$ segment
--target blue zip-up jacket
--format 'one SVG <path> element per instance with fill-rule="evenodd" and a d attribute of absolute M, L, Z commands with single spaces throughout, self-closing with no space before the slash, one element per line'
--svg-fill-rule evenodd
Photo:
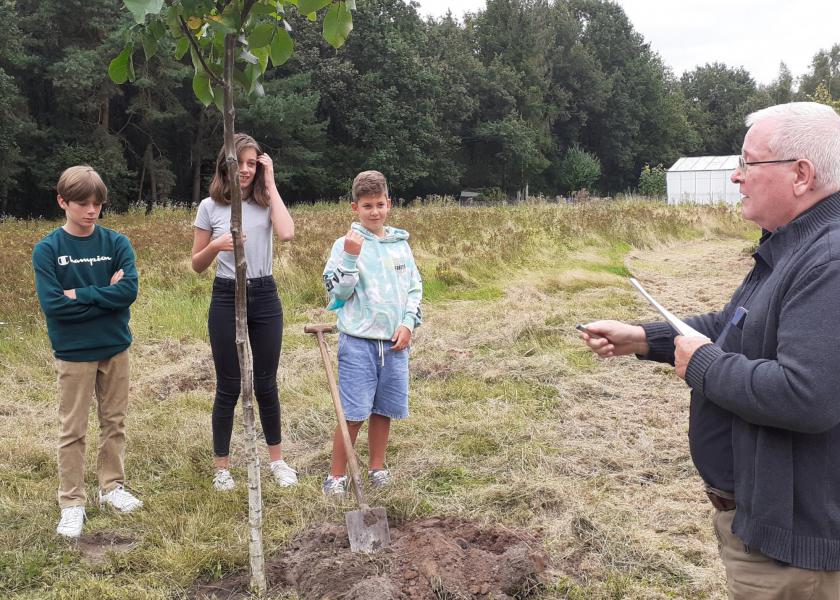
<path fill-rule="evenodd" d="M 407 241 L 409 234 L 401 229 L 386 226 L 384 237 L 377 237 L 358 223 L 353 223 L 351 228 L 364 238 L 360 255 L 356 256 L 344 252 L 344 235 L 335 241 L 323 274 L 324 282 L 330 297 L 328 309 L 336 311 L 338 319 L 337 324 L 339 331 L 356 337 L 390 341 L 401 324 L 413 331 L 421 322 L 422 279 Z"/>

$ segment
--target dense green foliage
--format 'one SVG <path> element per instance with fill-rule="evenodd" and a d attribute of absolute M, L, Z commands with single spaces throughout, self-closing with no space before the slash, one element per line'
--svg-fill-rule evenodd
<path fill-rule="evenodd" d="M 567 151 L 560 164 L 560 175 L 559 179 L 560 191 L 568 193 L 584 189 L 590 189 L 601 176 L 601 164 L 598 157 L 575 146 Z"/>
<path fill-rule="evenodd" d="M 670 164 L 682 154 L 727 154 L 739 151 L 746 112 L 778 102 L 814 97 L 826 102 L 840 96 L 840 45 L 818 53 L 799 85 L 783 63 L 777 81 L 760 87 L 745 70 L 715 63 L 699 67 L 678 79 L 647 44 L 618 5 L 604 0 L 488 0 L 486 9 L 457 20 L 451 17 L 422 20 L 415 6 L 402 0 L 358 0 L 347 44 L 337 51 L 324 38 L 329 25 L 313 27 L 296 9 L 285 13 L 295 48 L 275 36 L 257 57 L 281 66 L 264 72 L 265 97 L 237 97 L 237 128 L 253 134 L 275 158 L 281 192 L 290 202 L 342 196 L 356 171 L 375 167 L 388 175 L 395 198 L 456 192 L 463 188 L 498 188 L 510 196 L 523 189 L 548 195 L 569 193 L 576 176 L 568 171 L 571 149 L 578 148 L 598 161 L 601 175 L 587 187 L 608 194 L 636 188 L 643 165 Z M 161 36 L 159 45 L 135 36 L 136 16 L 110 0 L 0 0 L 0 153 L 0 214 L 27 216 L 55 214 L 53 185 L 63 167 L 83 161 L 103 171 L 117 210 L 137 202 L 195 203 L 205 194 L 213 160 L 221 144 L 221 115 L 214 102 L 204 105 L 212 88 L 193 68 L 189 49 Z M 116 60 L 114 73 L 134 80 L 118 87 L 108 77 L 108 66 L 134 38 L 133 61 Z M 248 40 L 252 49 L 264 41 L 265 27 Z"/>
<path fill-rule="evenodd" d="M 639 179 L 638 186 L 638 193 L 643 196 L 648 197 L 663 197 L 666 193 L 666 171 L 662 164 L 652 167 L 646 164 L 642 169 Z"/>

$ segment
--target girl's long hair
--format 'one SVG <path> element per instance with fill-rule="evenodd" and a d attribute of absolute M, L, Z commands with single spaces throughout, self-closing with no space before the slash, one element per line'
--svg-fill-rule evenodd
<path fill-rule="evenodd" d="M 219 152 L 213 177 L 209 187 L 210 197 L 216 202 L 222 204 L 231 204 L 230 183 L 227 171 L 227 166 L 225 150 L 223 145 Z M 250 199 L 262 207 L 269 207 L 270 199 L 262 174 L 262 165 L 258 163 L 254 177 L 248 189 L 243 192 L 242 201 Z M 235 148 L 237 159 L 246 148 L 255 148 L 258 157 L 263 153 L 258 143 L 249 135 L 242 133 L 235 133 L 234 138 Z"/>

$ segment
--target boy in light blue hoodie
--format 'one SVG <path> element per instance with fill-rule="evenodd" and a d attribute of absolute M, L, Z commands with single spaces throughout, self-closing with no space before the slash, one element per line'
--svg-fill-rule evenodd
<path fill-rule="evenodd" d="M 351 207 L 359 219 L 345 235 L 334 242 L 323 276 L 330 299 L 328 309 L 337 311 L 339 382 L 339 391 L 351 438 L 354 443 L 364 421 L 368 419 L 369 478 L 373 486 L 380 487 L 389 484 L 390 473 L 384 464 L 391 420 L 408 417 L 408 369 L 409 347 L 413 331 L 421 322 L 422 281 L 407 240 L 409 236 L 405 230 L 384 226 L 391 204 L 384 176 L 377 171 L 363 171 L 353 181 Z M 323 485 L 323 494 L 343 496 L 347 493 L 346 456 L 339 427 L 334 431 L 331 470 Z"/>

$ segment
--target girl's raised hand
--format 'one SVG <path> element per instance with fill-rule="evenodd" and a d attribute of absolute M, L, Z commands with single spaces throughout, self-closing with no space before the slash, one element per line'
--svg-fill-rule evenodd
<path fill-rule="evenodd" d="M 270 189 L 275 186 L 273 161 L 267 153 L 263 153 L 257 157 L 258 164 L 262 165 L 264 181 L 266 188 Z"/>

